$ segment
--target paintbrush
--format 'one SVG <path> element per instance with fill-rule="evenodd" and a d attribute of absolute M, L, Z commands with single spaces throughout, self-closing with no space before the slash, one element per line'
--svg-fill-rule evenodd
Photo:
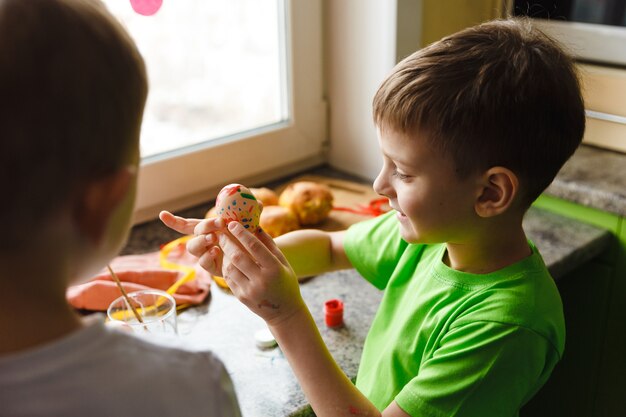
<path fill-rule="evenodd" d="M 129 297 L 121 283 L 121 282 L 110 266 L 111 265 L 107 265 L 107 267 L 113 279 L 116 283 L 122 294 L 127 304 L 132 311 L 136 319 L 141 323 L 143 323 L 143 320 L 133 305 Z"/>

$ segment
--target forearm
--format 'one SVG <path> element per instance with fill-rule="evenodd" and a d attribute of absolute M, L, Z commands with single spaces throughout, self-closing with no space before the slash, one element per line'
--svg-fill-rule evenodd
<path fill-rule="evenodd" d="M 308 309 L 303 309 L 296 315 L 282 322 L 275 325 L 270 324 L 270 328 L 292 368 L 310 404 L 318 417 L 365 416 L 382 416 L 376 408 L 352 383 L 335 362 L 324 343 L 312 317 Z"/>
<path fill-rule="evenodd" d="M 331 233 L 319 230 L 311 229 L 299 230 L 277 237 L 275 242 L 287 259 L 298 277 L 304 277 L 317 275 L 338 269 L 349 267 L 341 246 L 339 237 L 341 233 Z"/>

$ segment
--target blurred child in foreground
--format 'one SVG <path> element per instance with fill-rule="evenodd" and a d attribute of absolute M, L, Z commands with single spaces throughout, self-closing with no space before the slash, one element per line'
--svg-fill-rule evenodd
<path fill-rule="evenodd" d="M 160 346 L 106 328 L 101 320 L 82 320 L 66 302 L 66 287 L 91 277 L 116 255 L 126 240 L 134 204 L 139 151 L 139 134 L 148 87 L 144 63 L 133 41 L 98 0 L 0 0 L 0 171 L 4 198 L 0 210 L 3 232 L 0 251 L 0 416 L 240 416 L 231 381 L 221 362 L 209 352 L 192 352 Z"/>

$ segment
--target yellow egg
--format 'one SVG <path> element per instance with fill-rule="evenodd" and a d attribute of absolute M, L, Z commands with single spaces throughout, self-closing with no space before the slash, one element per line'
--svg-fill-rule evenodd
<path fill-rule="evenodd" d="M 258 230 L 260 217 L 262 206 L 247 187 L 240 184 L 230 184 L 222 188 L 216 199 L 216 214 L 225 220 L 227 224 L 233 221 L 241 223 L 249 232 L 254 233 Z"/>

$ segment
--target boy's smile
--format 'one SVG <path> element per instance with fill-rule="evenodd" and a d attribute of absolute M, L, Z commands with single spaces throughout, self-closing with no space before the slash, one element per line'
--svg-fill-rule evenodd
<path fill-rule="evenodd" d="M 474 175 L 463 179 L 457 178 L 452 162 L 429 144 L 426 134 L 422 132 L 412 136 L 389 129 L 378 129 L 379 142 L 384 161 L 382 169 L 374 183 L 374 188 L 376 192 L 389 198 L 391 207 L 396 211 L 402 238 L 408 242 L 415 243 L 465 242 L 472 233 L 472 229 L 476 224 L 477 215 L 474 210 L 474 203 L 480 191 Z"/>

